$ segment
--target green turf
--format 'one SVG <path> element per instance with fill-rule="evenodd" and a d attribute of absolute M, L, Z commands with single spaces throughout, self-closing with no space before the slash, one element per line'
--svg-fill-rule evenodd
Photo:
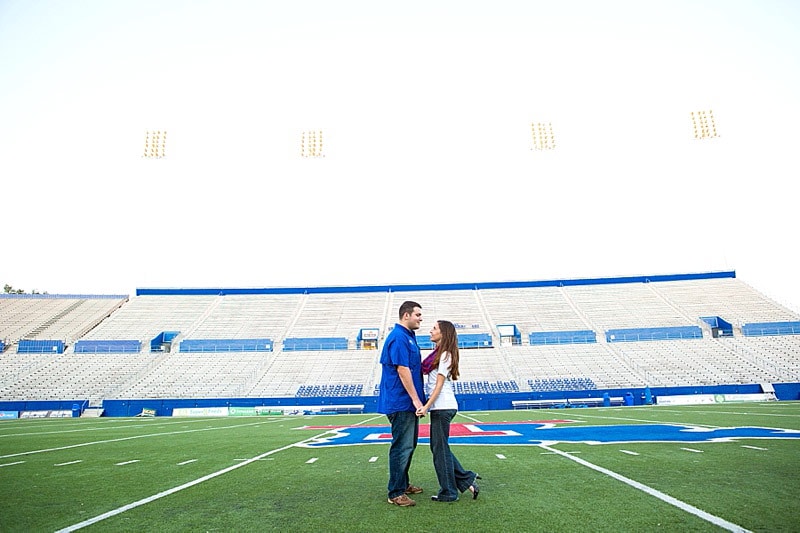
<path fill-rule="evenodd" d="M 384 416 L 369 414 L 334 416 L 227 418 L 223 419 L 121 418 L 0 421 L 0 531 L 55 531 L 240 465 L 219 475 L 90 525 L 84 531 L 648 531 L 720 531 L 717 526 L 610 476 L 539 446 L 453 446 L 463 465 L 483 475 L 481 497 L 474 502 L 467 495 L 452 505 L 430 502 L 438 486 L 427 445 L 418 447 L 411 472 L 413 482 L 426 488 L 415 508 L 400 508 L 386 504 L 387 444 L 309 449 L 291 445 L 324 432 L 297 428 L 308 425 L 386 424 Z M 800 531 L 800 440 L 753 440 L 722 443 L 633 443 L 621 445 L 556 444 L 553 448 L 668 495 L 708 513 L 752 531 Z M 609 408 L 462 413 L 456 422 L 517 421 L 568 418 L 583 426 L 659 422 L 714 426 L 752 425 L 800 430 L 800 402 L 777 402 L 766 404 L 730 404 L 709 406 Z"/>

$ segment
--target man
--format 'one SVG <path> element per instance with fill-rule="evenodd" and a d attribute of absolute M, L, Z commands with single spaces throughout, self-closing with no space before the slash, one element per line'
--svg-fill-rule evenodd
<path fill-rule="evenodd" d="M 378 405 L 378 412 L 386 414 L 391 425 L 392 441 L 389 451 L 389 468 L 388 503 L 400 506 L 414 506 L 416 502 L 407 495 L 423 493 L 421 488 L 411 485 L 408 474 L 413 454 L 418 441 L 419 421 L 415 411 L 423 405 L 424 389 L 421 368 L 421 359 L 420 350 L 416 342 L 415 331 L 419 329 L 422 321 L 421 305 L 412 301 L 405 301 L 399 308 L 399 322 L 385 339 L 381 355 L 382 372 Z"/>

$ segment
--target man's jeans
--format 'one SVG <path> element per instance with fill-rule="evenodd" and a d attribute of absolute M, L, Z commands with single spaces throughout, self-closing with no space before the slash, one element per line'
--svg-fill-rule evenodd
<path fill-rule="evenodd" d="M 408 472 L 411 464 L 413 453 L 417 445 L 419 429 L 419 420 L 415 412 L 402 411 L 389 414 L 387 416 L 391 425 L 392 441 L 389 451 L 389 472 L 388 495 L 390 499 L 404 494 L 410 483 Z"/>
<path fill-rule="evenodd" d="M 446 410 L 429 410 L 430 422 L 430 444 L 435 469 L 440 487 L 438 495 L 439 501 L 454 501 L 458 499 L 459 493 L 466 491 L 475 480 L 476 473 L 464 469 L 458 460 L 452 453 L 449 446 L 449 436 L 450 424 L 457 412 L 454 408 Z"/>

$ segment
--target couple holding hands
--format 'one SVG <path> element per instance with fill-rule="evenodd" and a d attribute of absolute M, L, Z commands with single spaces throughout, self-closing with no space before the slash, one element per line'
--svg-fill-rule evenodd
<path fill-rule="evenodd" d="M 430 498 L 437 502 L 453 502 L 458 500 L 459 494 L 469 490 L 473 499 L 477 498 L 480 490 L 475 479 L 481 479 L 476 473 L 464 469 L 449 447 L 449 428 L 458 408 L 452 382 L 458 379 L 459 352 L 455 327 L 450 321 L 438 320 L 431 329 L 430 337 L 436 348 L 423 361 L 414 333 L 421 327 L 422 317 L 421 305 L 412 301 L 406 301 L 399 307 L 399 321 L 385 339 L 380 360 L 382 367 L 378 412 L 386 414 L 391 426 L 392 442 L 389 451 L 388 503 L 404 507 L 412 506 L 417 503 L 407 495 L 423 493 L 423 489 L 410 484 L 409 470 L 418 439 L 420 418 L 430 415 L 430 445 L 435 470 L 440 487 L 438 494 Z"/>

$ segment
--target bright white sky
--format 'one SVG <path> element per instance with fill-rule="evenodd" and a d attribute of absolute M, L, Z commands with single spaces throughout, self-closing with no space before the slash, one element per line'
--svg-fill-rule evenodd
<path fill-rule="evenodd" d="M 645 1 L 302 1 L 0 0 L 0 173 L 2 181 L 0 284 L 53 293 L 133 293 L 137 287 L 244 287 L 523 280 L 736 270 L 739 279 L 800 312 L 800 282 L 797 277 L 797 151 L 800 111 L 800 3 L 789 0 Z M 692 140 L 689 112 L 713 109 L 720 138 Z M 543 152 L 531 150 L 530 123 L 552 122 L 558 148 Z M 145 130 L 168 130 L 166 159 L 143 159 Z M 325 158 L 300 158 L 301 131 L 323 130 Z"/>

